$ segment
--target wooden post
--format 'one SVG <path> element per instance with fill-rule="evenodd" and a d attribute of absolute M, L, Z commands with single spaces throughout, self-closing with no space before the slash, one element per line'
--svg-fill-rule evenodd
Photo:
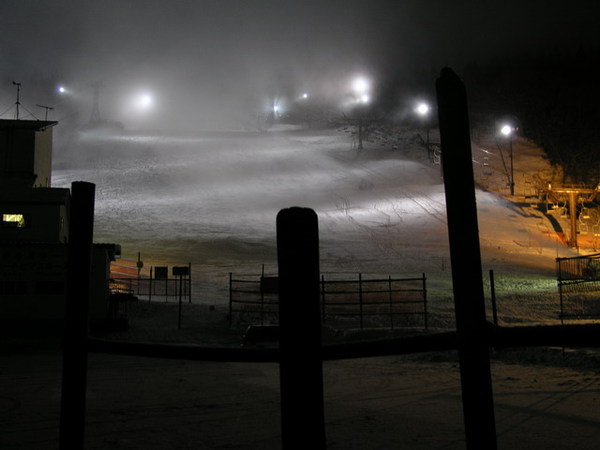
<path fill-rule="evenodd" d="M 65 323 L 63 358 L 59 446 L 61 450 L 76 450 L 84 448 L 85 412 L 86 398 L 88 318 L 93 230 L 95 185 L 87 182 L 73 182 L 70 210 Z"/>
<path fill-rule="evenodd" d="M 154 278 L 153 270 L 153 266 L 151 266 L 150 271 L 149 290 L 149 295 L 148 293 L 149 299 L 149 303 L 151 303 L 152 294 L 153 286 L 153 276 Z"/>
<path fill-rule="evenodd" d="M 466 91 L 462 82 L 451 69 L 444 68 L 436 84 L 446 202 L 456 321 L 467 449 L 479 449 L 493 450 L 497 448 L 492 387 L 486 328 L 484 296 L 472 160 Z"/>
<path fill-rule="evenodd" d="M 183 280 L 183 276 L 180 272 L 178 282 L 179 286 L 178 305 L 178 329 L 181 329 L 182 307 L 182 298 Z"/>
<path fill-rule="evenodd" d="M 362 280 L 362 275 L 360 272 L 358 281 L 359 285 L 359 307 L 360 317 L 359 315 L 360 321 L 360 329 L 363 330 L 364 321 L 363 320 L 363 301 Z"/>
<path fill-rule="evenodd" d="M 192 274 L 191 266 L 191 262 L 189 262 L 188 265 L 188 290 L 188 303 L 191 303 L 192 301 L 192 277 L 191 272 Z"/>
<path fill-rule="evenodd" d="M 233 297 L 232 284 L 233 280 L 232 278 L 233 276 L 231 271 L 229 274 L 229 326 L 231 327 L 233 323 Z"/>
<path fill-rule="evenodd" d="M 424 314 L 424 325 L 426 330 L 428 330 L 428 317 L 427 292 L 426 277 L 424 272 L 422 275 L 422 290 L 423 294 Z"/>
<path fill-rule="evenodd" d="M 491 298 L 492 312 L 493 321 L 494 325 L 498 326 L 497 305 L 496 301 L 495 284 L 494 275 L 494 271 L 490 269 L 489 271 L 490 283 Z"/>
<path fill-rule="evenodd" d="M 320 285 L 321 293 L 321 301 L 322 319 L 322 323 L 325 324 L 326 320 L 326 313 L 325 292 L 325 280 L 324 275 L 321 275 L 321 287 Z"/>
<path fill-rule="evenodd" d="M 282 438 L 282 449 L 287 450 L 300 448 L 326 449 L 324 418 L 323 389 L 323 377 L 321 351 L 321 330 L 319 300 L 319 256 L 318 219 L 316 214 L 312 209 L 294 207 L 280 211 L 277 217 L 277 244 L 279 275 L 280 346 L 281 352 L 280 369 Z"/>
<path fill-rule="evenodd" d="M 571 232 L 570 247 L 578 249 L 577 224 L 577 215 L 576 200 L 577 196 L 575 191 L 571 191 L 569 194 L 569 206 L 570 224 Z"/>
<path fill-rule="evenodd" d="M 388 277 L 388 296 L 389 302 L 390 322 L 390 326 L 393 331 L 394 328 L 394 322 L 393 318 L 394 314 L 393 305 L 392 284 L 392 279 L 390 274 Z"/>

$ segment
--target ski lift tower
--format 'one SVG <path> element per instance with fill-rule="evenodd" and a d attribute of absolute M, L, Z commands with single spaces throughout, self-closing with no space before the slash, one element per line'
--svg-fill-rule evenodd
<path fill-rule="evenodd" d="M 577 210 L 576 206 L 579 199 L 585 202 L 592 202 L 600 190 L 600 183 L 595 187 L 585 186 L 567 185 L 559 187 L 556 187 L 549 183 L 547 189 L 548 198 L 560 200 L 568 201 L 569 207 L 570 222 L 571 236 L 569 242 L 570 247 L 574 248 L 578 248 L 577 235 L 578 231 L 577 226 Z"/>

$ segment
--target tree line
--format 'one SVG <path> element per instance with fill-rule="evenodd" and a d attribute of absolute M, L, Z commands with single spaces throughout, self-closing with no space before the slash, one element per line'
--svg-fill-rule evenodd
<path fill-rule="evenodd" d="M 555 53 L 528 55 L 493 61 L 485 64 L 471 64 L 465 67 L 463 78 L 469 93 L 471 110 L 475 123 L 506 115 L 514 117 L 518 122 L 519 134 L 530 139 L 543 148 L 553 164 L 559 165 L 564 169 L 565 183 L 578 184 L 597 184 L 600 180 L 600 89 L 594 65 L 599 60 L 600 52 L 579 50 L 571 53 Z"/>

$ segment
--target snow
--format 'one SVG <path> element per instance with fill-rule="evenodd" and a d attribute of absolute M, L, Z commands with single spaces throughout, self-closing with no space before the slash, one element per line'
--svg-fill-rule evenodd
<path fill-rule="evenodd" d="M 127 257 L 134 258 L 140 250 L 146 262 L 176 264 L 191 260 L 200 279 L 200 296 L 184 308 L 182 330 L 177 330 L 177 303 L 131 302 L 131 328 L 110 338 L 145 342 L 194 343 L 205 345 L 240 345 L 240 331 L 227 326 L 224 293 L 228 270 L 258 272 L 260 263 L 275 264 L 275 216 L 279 208 L 299 204 L 315 208 L 320 218 L 322 267 L 331 271 L 369 271 L 394 274 L 427 273 L 433 326 L 453 328 L 449 260 L 443 187 L 438 166 L 429 164 L 422 147 L 405 145 L 397 149 L 371 144 L 359 153 L 346 132 L 309 130 L 260 134 L 229 133 L 218 136 L 129 135 L 75 139 L 69 147 L 58 146 L 54 185 L 64 187 L 79 179 L 97 183 L 96 241 L 120 242 Z M 86 448 L 162 449 L 167 448 L 281 448 L 278 365 L 165 360 L 90 353 L 86 411 Z M 328 448 L 360 449 L 403 448 L 465 449 L 458 362 L 454 352 L 324 361 L 325 422 Z M 546 218 L 524 201 L 522 189 L 530 175 L 551 176 L 552 170 L 539 150 L 526 141 L 516 142 L 517 196 L 509 197 L 504 167 L 492 145 L 475 139 L 472 146 L 478 184 L 477 198 L 484 269 L 496 269 L 501 324 L 556 322 L 554 257 L 572 254 L 556 237 Z M 540 348 L 490 352 L 498 448 L 596 449 L 599 437 L 597 404 L 600 395 L 597 353 L 564 349 Z M 34 348 L 16 341 L 7 344 L 0 373 L 1 446 L 8 448 L 56 449 L 60 414 L 60 344 L 46 342 Z M 482 146 L 496 156 L 484 170 L 477 170 Z M 352 340 L 366 336 L 347 334 Z"/>
<path fill-rule="evenodd" d="M 363 272 L 412 276 L 423 272 L 447 294 L 450 273 L 443 184 L 439 165 L 432 164 L 412 132 L 368 143 L 360 152 L 349 130 L 303 130 L 283 128 L 265 132 L 231 131 L 180 134 L 143 133 L 103 134 L 81 133 L 57 144 L 53 185 L 66 188 L 75 180 L 91 181 L 97 185 L 95 241 L 121 243 L 124 258 L 135 259 L 139 251 L 147 269 L 152 265 L 192 263 L 200 302 L 225 303 L 227 273 L 259 273 L 262 264 L 276 267 L 275 216 L 280 209 L 292 206 L 313 207 L 319 216 L 322 272 Z M 553 277 L 555 257 L 574 254 L 558 241 L 546 217 L 509 196 L 506 181 L 507 144 L 479 134 L 473 145 L 474 168 L 478 186 L 477 197 L 484 271 L 494 269 L 505 273 Z M 552 171 L 541 150 L 522 138 L 513 143 L 516 187 L 521 198 L 539 178 L 552 177 Z"/>

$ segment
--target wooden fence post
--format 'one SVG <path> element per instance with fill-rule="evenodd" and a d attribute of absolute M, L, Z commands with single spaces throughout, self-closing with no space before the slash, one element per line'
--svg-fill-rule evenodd
<path fill-rule="evenodd" d="M 84 448 L 85 411 L 86 397 L 88 320 L 94 212 L 95 185 L 86 182 L 73 182 L 70 209 L 65 320 L 65 331 L 64 336 L 59 446 L 60 450 L 76 450 Z"/>
<path fill-rule="evenodd" d="M 362 279 L 362 273 L 359 273 L 358 284 L 359 282 L 359 305 L 360 317 L 359 315 L 360 321 L 360 328 L 362 331 L 364 326 L 363 313 L 363 300 Z"/>
<path fill-rule="evenodd" d="M 192 277 L 191 262 L 189 262 L 188 265 L 188 281 L 187 285 L 188 289 L 188 303 L 192 303 Z"/>
<path fill-rule="evenodd" d="M 489 271 L 490 287 L 490 292 L 492 311 L 492 316 L 494 325 L 498 325 L 497 305 L 495 287 L 494 272 L 491 268 Z"/>
<path fill-rule="evenodd" d="M 425 329 L 428 330 L 428 317 L 427 292 L 426 277 L 424 272 L 422 275 L 422 290 L 423 294 L 424 316 L 424 321 Z"/>
<path fill-rule="evenodd" d="M 394 316 L 393 305 L 392 284 L 392 279 L 390 274 L 388 277 L 388 296 L 389 302 L 390 322 L 390 327 L 393 331 L 394 327 L 394 323 L 393 316 Z"/>
<path fill-rule="evenodd" d="M 280 366 L 282 437 L 282 446 L 284 450 L 301 448 L 312 449 L 326 449 L 324 420 L 323 379 L 321 349 L 320 294 L 319 283 L 320 282 L 318 220 L 316 213 L 312 209 L 294 207 L 280 211 L 277 217 L 277 245 L 279 276 L 280 346 L 281 353 Z"/>
<path fill-rule="evenodd" d="M 444 68 L 436 83 L 447 215 L 459 356 L 467 449 L 492 450 L 497 448 L 493 398 L 485 312 L 484 295 L 472 159 L 466 90 L 461 80 L 450 68 Z"/>

